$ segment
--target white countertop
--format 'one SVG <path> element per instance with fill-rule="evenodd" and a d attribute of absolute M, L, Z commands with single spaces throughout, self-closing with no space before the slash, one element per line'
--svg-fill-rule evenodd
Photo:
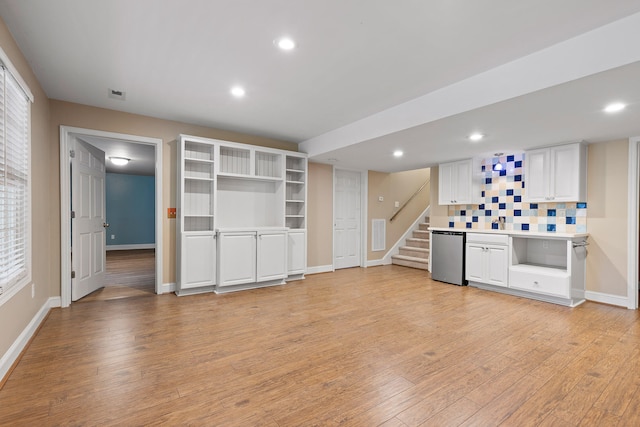
<path fill-rule="evenodd" d="M 428 231 L 447 231 L 471 233 L 497 234 L 521 237 L 530 237 L 554 239 L 563 239 L 586 238 L 590 235 L 587 233 L 564 233 L 546 232 L 524 231 L 509 230 L 479 229 L 458 228 L 440 227 L 429 227 Z"/>
<path fill-rule="evenodd" d="M 287 231 L 290 229 L 287 227 L 280 227 L 267 226 L 263 227 L 231 227 L 217 228 L 216 231 L 221 233 L 240 232 L 245 232 L 278 231 Z"/>

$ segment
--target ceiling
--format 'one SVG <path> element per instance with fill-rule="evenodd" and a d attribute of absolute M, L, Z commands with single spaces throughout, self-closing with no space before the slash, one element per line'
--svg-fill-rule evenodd
<path fill-rule="evenodd" d="M 640 83 L 637 77 L 640 53 L 640 0 L 526 0 L 481 0 L 462 2 L 447 0 L 326 0 L 320 1 L 250 0 L 0 0 L 0 13 L 49 98 L 297 142 L 315 161 L 332 162 L 343 167 L 389 171 L 407 170 L 461 158 L 579 140 L 593 142 L 640 135 Z M 617 116 L 604 116 L 600 110 L 612 100 L 624 100 L 629 107 Z M 280 51 L 273 43 L 280 36 L 291 36 L 298 45 L 291 52 Z M 487 134 L 484 141 L 474 144 L 465 139 L 473 130 Z M 229 95 L 230 87 L 240 84 L 247 90 L 241 100 Z M 125 101 L 109 98 L 110 89 L 126 92 Z M 406 154 L 397 160 L 390 155 L 397 148 Z"/>
<path fill-rule="evenodd" d="M 151 176 L 155 175 L 155 146 L 141 143 L 133 143 L 121 140 L 87 135 L 77 135 L 78 138 L 101 150 L 105 153 L 105 162 L 106 172 L 111 173 L 117 173 L 135 175 L 144 175 Z M 109 161 L 110 157 L 123 157 L 129 159 L 128 163 L 122 166 L 116 165 Z"/>

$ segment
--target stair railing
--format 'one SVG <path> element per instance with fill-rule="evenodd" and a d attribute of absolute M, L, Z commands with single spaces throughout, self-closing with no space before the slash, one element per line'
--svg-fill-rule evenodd
<path fill-rule="evenodd" d="M 398 210 L 390 217 L 389 221 L 392 222 L 396 217 L 407 205 L 409 203 L 430 183 L 430 178 L 424 182 L 421 186 L 408 200 L 404 202 Z"/>

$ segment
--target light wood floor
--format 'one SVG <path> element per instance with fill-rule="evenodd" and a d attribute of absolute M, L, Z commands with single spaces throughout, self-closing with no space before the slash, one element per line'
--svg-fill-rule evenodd
<path fill-rule="evenodd" d="M 179 298 L 174 295 L 87 302 L 52 311 L 0 393 L 0 425 L 174 425 L 251 426 L 506 426 L 636 426 L 640 425 L 640 319 L 639 312 L 588 302 L 574 309 L 431 281 L 425 272 L 395 265 L 308 276 L 306 280 L 277 287 L 223 295 L 207 294 Z"/>
<path fill-rule="evenodd" d="M 105 287 L 94 292 L 79 300 L 79 302 L 99 301 L 124 298 L 146 296 L 151 296 L 155 295 L 155 249 L 145 249 L 143 250 L 129 250 L 107 251 L 106 256 Z"/>

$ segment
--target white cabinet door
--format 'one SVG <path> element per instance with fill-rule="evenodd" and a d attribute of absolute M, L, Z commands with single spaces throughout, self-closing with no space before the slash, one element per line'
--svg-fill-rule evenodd
<path fill-rule="evenodd" d="M 496 286 L 507 287 L 508 263 L 508 246 L 498 245 L 492 245 L 484 243 L 466 243 L 466 251 L 465 274 L 468 281 L 490 284 Z"/>
<path fill-rule="evenodd" d="M 551 175 L 554 179 L 552 184 L 550 195 L 555 202 L 568 201 L 578 201 L 579 196 L 580 180 L 579 161 L 580 157 L 579 144 L 572 144 L 551 148 L 551 154 L 553 171 Z"/>
<path fill-rule="evenodd" d="M 449 163 L 439 164 L 439 205 L 445 205 L 474 204 L 473 163 L 472 159 Z"/>
<path fill-rule="evenodd" d="M 549 155 L 549 149 L 527 151 L 525 158 L 525 182 L 526 186 L 525 193 L 525 199 L 532 202 L 544 202 L 548 201 L 549 193 L 550 166 Z"/>
<path fill-rule="evenodd" d="M 287 277 L 287 268 L 286 264 L 287 258 L 287 233 L 283 231 L 281 232 L 258 232 L 257 251 L 257 282 L 263 281 L 281 279 Z"/>
<path fill-rule="evenodd" d="M 465 268 L 466 274 L 466 280 L 480 282 L 484 282 L 484 247 L 479 244 L 473 244 L 467 243 L 466 248 L 466 264 Z"/>
<path fill-rule="evenodd" d="M 184 234 L 182 244 L 180 277 L 178 281 L 180 285 L 180 289 L 193 288 L 215 285 L 216 272 L 215 268 L 216 262 L 216 245 L 215 236 L 212 232 L 207 234 Z"/>
<path fill-rule="evenodd" d="M 485 282 L 497 286 L 507 287 L 508 285 L 507 279 L 508 269 L 508 255 L 507 246 L 487 246 L 485 253 L 485 264 L 487 267 Z"/>
<path fill-rule="evenodd" d="M 288 275 L 297 274 L 303 274 L 306 269 L 306 235 L 305 231 L 289 231 L 288 236 L 287 260 Z"/>
<path fill-rule="evenodd" d="M 552 202 L 583 201 L 586 196 L 585 192 L 586 150 L 582 144 L 576 143 L 527 151 L 525 155 L 525 179 L 526 189 L 524 193 L 524 199 L 528 202 Z"/>
<path fill-rule="evenodd" d="M 453 179 L 453 175 L 454 163 L 439 164 L 439 205 L 449 205 L 453 203 L 454 196 L 453 185 L 454 187 Z"/>
<path fill-rule="evenodd" d="M 256 232 L 236 233 L 219 233 L 219 255 L 218 259 L 219 277 L 218 286 L 229 286 L 248 283 L 252 283 L 256 281 Z"/>

